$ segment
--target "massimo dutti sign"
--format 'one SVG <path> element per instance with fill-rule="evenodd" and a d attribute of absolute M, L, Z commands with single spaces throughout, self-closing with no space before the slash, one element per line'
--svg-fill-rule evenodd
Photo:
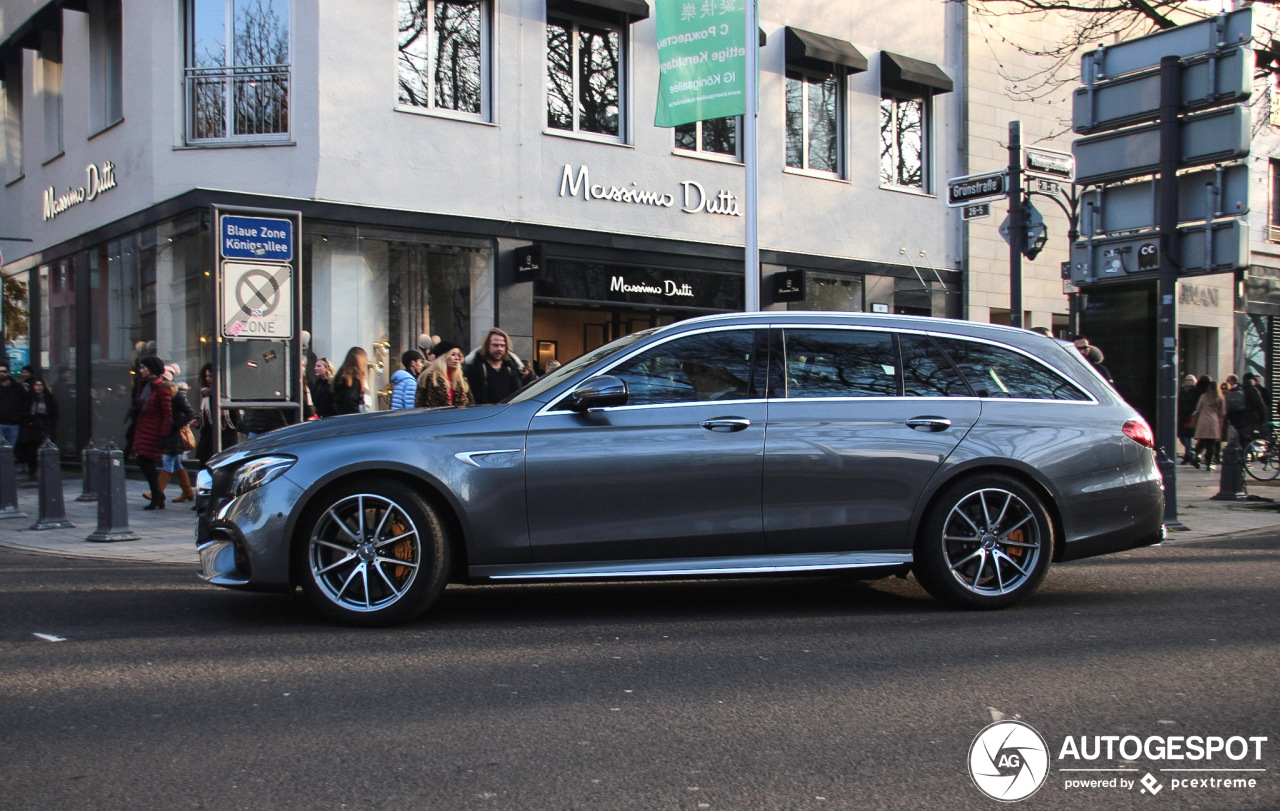
<path fill-rule="evenodd" d="M 86 167 L 84 186 L 69 186 L 65 192 L 59 195 L 52 185 L 42 192 L 42 208 L 44 221 L 50 221 L 60 214 L 79 204 L 92 201 L 102 194 L 116 187 L 117 183 L 114 163 L 107 161 L 99 165 L 91 164 Z"/>
<path fill-rule="evenodd" d="M 689 180 L 679 181 L 679 190 L 659 190 L 644 188 L 634 181 L 623 185 L 608 185 L 592 182 L 589 167 L 582 165 L 576 171 L 567 163 L 562 170 L 559 191 L 559 197 L 580 197 L 586 202 L 598 201 L 668 208 L 674 207 L 679 202 L 682 213 L 691 214 L 701 213 L 736 217 L 742 216 L 737 197 L 727 190 L 708 191 L 700 182 Z"/>
<path fill-rule="evenodd" d="M 688 309 L 734 311 L 741 309 L 744 296 L 743 274 L 673 268 L 647 267 L 565 259 L 546 259 L 535 277 L 534 294 L 536 298 L 581 302 L 630 304 Z"/>

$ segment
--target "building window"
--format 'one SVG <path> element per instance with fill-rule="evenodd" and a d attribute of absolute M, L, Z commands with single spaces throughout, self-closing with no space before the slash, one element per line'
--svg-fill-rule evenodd
<path fill-rule="evenodd" d="M 43 105 L 43 119 L 45 154 L 45 159 L 51 159 L 63 154 L 63 76 L 62 53 L 62 33 L 60 29 L 55 31 L 46 31 L 42 33 L 38 62 L 40 81 L 40 93 Z"/>
<path fill-rule="evenodd" d="M 841 176 L 843 169 L 841 161 L 843 133 L 843 77 L 790 70 L 786 74 L 786 165 L 790 167 Z"/>
<path fill-rule="evenodd" d="M 92 131 L 99 131 L 123 119 L 122 96 L 122 49 L 121 0 L 102 0 L 90 6 L 90 26 L 91 98 L 90 123 Z"/>
<path fill-rule="evenodd" d="M 619 139 L 623 138 L 622 95 L 624 76 L 622 60 L 625 47 L 625 28 L 599 21 L 585 22 L 549 16 L 547 23 L 547 124 L 550 129 L 579 133 L 588 133 Z"/>
<path fill-rule="evenodd" d="M 722 155 L 740 159 L 741 155 L 739 133 L 741 132 L 742 116 L 732 116 L 679 125 L 674 128 L 675 148 L 705 154 Z"/>
<path fill-rule="evenodd" d="M 266 141 L 283 139 L 289 132 L 290 67 L 289 0 L 188 0 L 186 60 L 187 141 L 232 140 Z"/>
<path fill-rule="evenodd" d="M 1270 172 L 1270 199 L 1267 241 L 1280 244 L 1280 160 L 1272 159 L 1269 164 Z"/>
<path fill-rule="evenodd" d="M 885 93 L 880 101 L 880 125 L 881 141 L 880 164 L 880 182 L 882 186 L 902 187 L 928 191 L 926 181 L 928 174 L 926 165 L 928 124 L 927 119 L 928 97 L 912 98 Z"/>
<path fill-rule="evenodd" d="M 3 140 L 0 144 L 0 165 L 3 169 L 3 175 L 0 180 L 7 182 L 22 176 L 23 172 L 23 77 L 22 62 L 20 58 L 21 50 L 4 54 L 0 66 L 0 80 L 3 84 L 3 94 L 0 98 L 0 113 L 3 117 L 3 127 L 0 131 Z"/>
<path fill-rule="evenodd" d="M 398 103 L 409 107 L 460 113 L 488 120 L 489 114 L 489 5 L 481 0 L 398 0 Z"/>

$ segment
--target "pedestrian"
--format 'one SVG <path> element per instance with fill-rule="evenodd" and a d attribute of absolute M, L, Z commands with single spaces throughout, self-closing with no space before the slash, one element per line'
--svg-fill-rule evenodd
<path fill-rule="evenodd" d="M 284 410 L 280 408 L 266 407 L 262 408 L 246 408 L 242 410 L 240 426 L 249 439 L 280 429 L 288 425 L 288 419 Z"/>
<path fill-rule="evenodd" d="M 334 376 L 332 384 L 332 406 L 335 415 L 353 414 L 369 410 L 368 394 L 366 390 L 367 368 L 367 354 L 361 346 L 354 346 L 349 349 L 342 365 Z"/>
<path fill-rule="evenodd" d="M 413 408 L 415 404 L 415 393 L 417 386 L 417 380 L 426 366 L 423 354 L 414 348 L 402 353 L 402 367 L 393 374 L 391 379 L 392 389 L 390 408 L 396 410 Z"/>
<path fill-rule="evenodd" d="M 7 358 L 0 357 L 0 438 L 13 448 L 17 445 L 24 414 L 27 392 L 18 381 L 10 376 L 10 365 Z"/>
<path fill-rule="evenodd" d="M 311 386 L 311 393 L 314 411 L 318 418 L 323 419 L 334 415 L 332 392 L 332 378 L 334 370 L 332 364 L 328 358 L 318 358 L 314 365 L 314 381 Z"/>
<path fill-rule="evenodd" d="M 136 457 L 137 463 L 149 485 L 151 498 L 144 510 L 159 510 L 165 508 L 165 498 L 159 483 L 157 464 L 163 457 L 161 442 L 172 430 L 172 388 L 163 381 L 164 365 L 160 358 L 149 354 L 140 359 L 133 393 L 132 422 L 132 452 Z"/>
<path fill-rule="evenodd" d="M 213 416 L 213 369 L 211 363 L 206 363 L 200 370 L 198 382 L 200 399 L 200 411 L 199 420 L 200 430 L 196 450 L 196 457 L 201 467 L 205 467 L 213 454 L 215 430 Z M 236 411 L 229 409 L 222 409 L 219 413 L 219 422 L 221 426 L 221 449 L 225 450 L 235 445 L 238 440 L 238 434 L 235 424 L 238 415 Z"/>
<path fill-rule="evenodd" d="M 1114 385 L 1114 381 L 1108 369 L 1104 364 L 1104 356 L 1101 350 L 1097 346 L 1089 345 L 1084 351 L 1084 356 L 1093 367 L 1103 378 L 1109 384 Z"/>
<path fill-rule="evenodd" d="M 442 342 L 433 348 L 436 359 L 419 377 L 415 394 L 415 405 L 419 407 L 465 407 L 473 403 L 472 394 L 468 381 L 462 370 L 463 356 L 460 347 L 447 342 Z"/>
<path fill-rule="evenodd" d="M 159 443 L 162 452 L 161 467 L 157 472 L 158 488 L 163 495 L 170 480 L 179 482 L 181 495 L 171 500 L 175 503 L 193 501 L 194 495 L 182 458 L 187 449 L 183 445 L 181 429 L 185 427 L 192 428 L 198 424 L 195 413 L 186 394 L 189 387 L 177 379 L 181 372 L 178 363 L 165 364 L 161 384 L 169 388 L 171 399 L 171 417 L 169 430 Z M 151 494 L 147 493 L 143 498 L 152 499 Z"/>
<path fill-rule="evenodd" d="M 1245 385 L 1255 387 L 1263 403 L 1264 409 L 1264 415 L 1263 422 L 1271 422 L 1273 415 L 1271 397 L 1269 391 L 1262 384 L 1258 375 L 1251 372 L 1244 374 L 1243 378 Z"/>
<path fill-rule="evenodd" d="M 1234 374 L 1230 374 L 1224 381 L 1227 387 L 1225 395 L 1227 418 L 1230 425 L 1237 433 L 1239 442 L 1243 447 L 1255 438 L 1267 414 L 1266 406 L 1256 387 L 1242 385 L 1239 378 Z"/>
<path fill-rule="evenodd" d="M 30 390 L 27 394 L 15 458 L 27 462 L 30 479 L 34 482 L 38 477 L 39 449 L 46 440 L 55 439 L 59 413 L 57 401 L 41 378 L 33 377 L 30 384 Z"/>
<path fill-rule="evenodd" d="M 510 336 L 500 328 L 492 327 L 487 331 L 481 344 L 465 362 L 464 369 L 475 403 L 480 404 L 497 403 L 524 386 L 524 366 L 511 351 Z"/>
<path fill-rule="evenodd" d="M 1177 405 L 1177 436 L 1185 448 L 1180 464 L 1190 465 L 1195 455 L 1194 444 L 1195 423 L 1196 419 L 1194 414 L 1199 397 L 1202 391 L 1197 388 L 1197 379 L 1195 375 L 1188 374 L 1184 378 L 1178 394 Z"/>
<path fill-rule="evenodd" d="M 1192 465 L 1198 469 L 1202 458 L 1205 464 L 1206 469 L 1212 471 L 1214 463 L 1220 463 L 1220 446 L 1222 438 L 1226 406 L 1219 385 L 1207 375 L 1201 375 L 1196 384 L 1205 388 L 1197 403 L 1195 411 L 1196 421 L 1194 436 L 1196 444 L 1197 457 L 1192 459 Z"/>

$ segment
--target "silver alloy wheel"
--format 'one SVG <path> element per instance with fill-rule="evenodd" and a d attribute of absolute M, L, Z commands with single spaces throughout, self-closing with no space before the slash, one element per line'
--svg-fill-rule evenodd
<path fill-rule="evenodd" d="M 1040 526 L 1033 509 L 1019 495 L 1002 488 L 983 488 L 969 493 L 951 509 L 943 525 L 942 542 L 944 558 L 951 574 L 962 587 L 975 594 L 985 596 L 1004 595 L 1016 590 L 1032 578 L 1043 550 Z"/>
<path fill-rule="evenodd" d="M 418 528 L 402 506 L 385 497 L 366 493 L 356 493 L 341 499 L 329 507 L 316 523 L 308 543 L 308 560 L 312 578 L 326 598 L 336 605 L 353 612 L 373 612 L 385 609 L 400 600 L 414 584 L 422 559 L 422 539 Z"/>

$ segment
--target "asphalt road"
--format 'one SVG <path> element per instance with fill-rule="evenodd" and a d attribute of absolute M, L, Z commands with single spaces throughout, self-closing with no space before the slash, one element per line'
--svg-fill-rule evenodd
<path fill-rule="evenodd" d="M 1018 806 L 1037 809 L 1280 809 L 1280 537 L 1273 535 L 1192 545 L 1172 545 L 1055 567 L 1038 593 L 1015 609 L 993 613 L 957 613 L 934 604 L 911 579 L 859 583 L 831 577 L 662 583 L 451 588 L 432 614 L 416 624 L 382 631 L 325 625 L 299 596 L 238 594 L 201 585 L 186 566 L 103 563 L 0 549 L 0 809 L 316 808 L 321 809 L 994 809 L 1002 806 L 979 792 L 967 769 L 969 746 L 998 713 L 1019 718 L 1043 734 L 1053 759 L 1044 788 Z M 1066 737 L 1105 736 L 1265 736 L 1260 760 L 1071 762 L 1058 758 Z M 1073 764 L 1135 770 L 1087 777 L 1159 778 L 1158 795 L 1116 788 L 1066 789 Z M 1173 788 L 1172 779 L 1207 776 L 1255 778 L 1253 789 Z M 1160 769 L 1193 766 L 1262 768 L 1248 773 L 1174 773 Z"/>

